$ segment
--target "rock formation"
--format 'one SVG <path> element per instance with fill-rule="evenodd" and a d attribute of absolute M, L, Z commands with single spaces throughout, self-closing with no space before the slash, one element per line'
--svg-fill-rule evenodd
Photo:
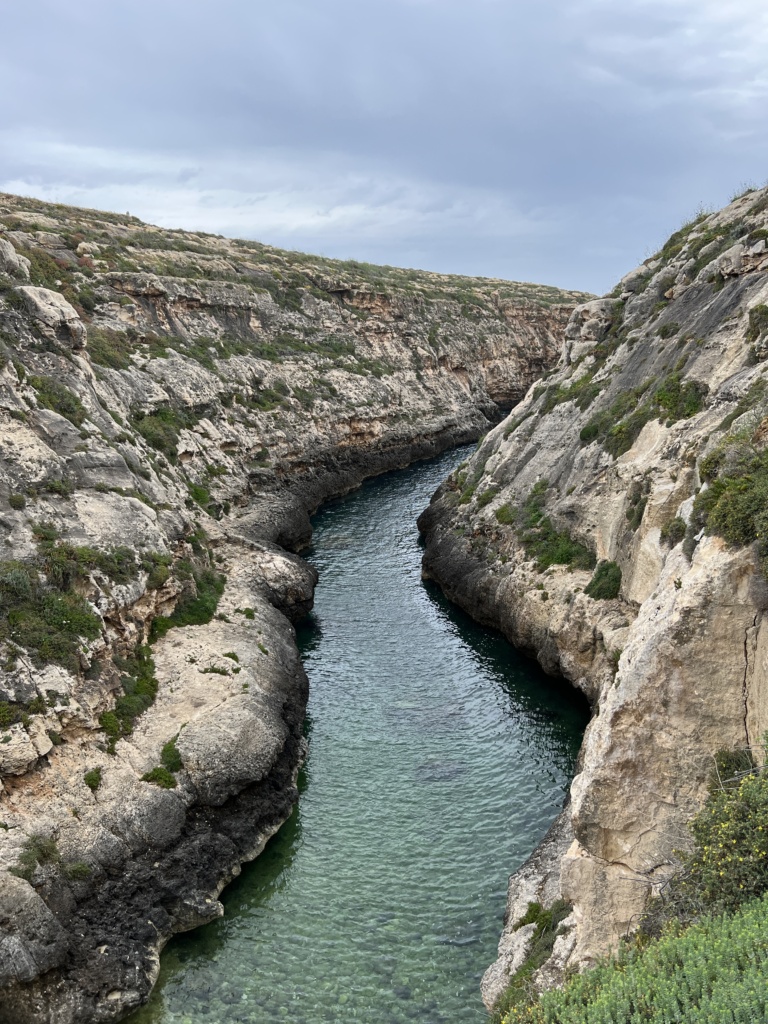
<path fill-rule="evenodd" d="M 490 1007 L 519 964 L 532 928 L 514 930 L 528 903 L 561 897 L 573 904 L 568 933 L 557 940 L 553 959 L 538 980 L 550 985 L 567 965 L 581 967 L 610 950 L 636 923 L 648 896 L 673 870 L 675 849 L 685 844 L 685 824 L 704 801 L 716 750 L 760 746 L 768 724 L 768 588 L 765 581 L 768 411 L 768 189 L 746 193 L 717 214 L 703 214 L 674 234 L 659 253 L 624 278 L 609 296 L 577 307 L 567 326 L 559 365 L 481 443 L 477 452 L 440 490 L 419 523 L 427 538 L 424 571 L 478 619 L 501 629 L 512 643 L 533 653 L 548 672 L 565 677 L 587 694 L 594 707 L 567 809 L 547 844 L 511 881 L 507 920 L 497 962 L 485 977 L 484 995 Z"/>
<path fill-rule="evenodd" d="M 159 952 L 170 935 L 221 915 L 219 892 L 289 815 L 305 745 L 302 734 L 307 685 L 290 625 L 311 610 L 315 572 L 294 553 L 310 538 L 309 514 L 323 499 L 357 486 L 363 478 L 479 436 L 554 362 L 570 309 L 585 296 L 534 286 L 396 270 L 285 253 L 261 244 L 153 228 L 131 218 L 0 195 L 0 533 L 5 548 L 0 573 L 0 1019 L 18 1024 L 77 1024 L 115 1019 L 145 1000 L 157 975 Z"/>

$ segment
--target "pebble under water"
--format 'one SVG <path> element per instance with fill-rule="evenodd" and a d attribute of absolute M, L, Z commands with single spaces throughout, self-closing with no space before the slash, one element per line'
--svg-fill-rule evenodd
<path fill-rule="evenodd" d="M 437 485 L 467 453 L 464 449 L 371 481 L 353 494 L 326 505 L 314 519 L 314 542 L 308 557 L 321 572 L 313 617 L 298 633 L 311 690 L 307 728 L 311 746 L 298 807 L 261 856 L 223 893 L 226 917 L 192 933 L 176 937 L 163 952 L 160 980 L 148 1006 L 131 1016 L 131 1024 L 403 1024 L 407 1022 L 470 1024 L 487 1020 L 479 995 L 480 975 L 494 958 L 504 912 L 507 875 L 529 855 L 561 808 L 587 718 L 586 706 L 572 691 L 551 681 L 496 633 L 477 626 L 420 577 L 421 552 L 415 522 Z"/>

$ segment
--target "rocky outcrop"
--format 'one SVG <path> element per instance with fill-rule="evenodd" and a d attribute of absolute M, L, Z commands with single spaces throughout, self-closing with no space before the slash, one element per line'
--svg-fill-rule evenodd
<path fill-rule="evenodd" d="M 760 516 L 768 407 L 765 345 L 768 332 L 768 190 L 746 194 L 717 214 L 703 215 L 676 233 L 658 254 L 623 279 L 611 296 L 577 307 L 565 332 L 561 362 L 480 445 L 472 459 L 443 486 L 420 521 L 427 538 L 424 571 L 479 620 L 498 626 L 513 643 L 530 651 L 549 673 L 565 677 L 587 694 L 595 707 L 571 790 L 569 816 L 574 842 L 537 858 L 535 885 L 526 869 L 511 879 L 509 918 L 496 964 L 485 981 L 486 999 L 491 1004 L 519 958 L 519 896 L 557 880 L 556 894 L 574 905 L 569 949 L 561 966 L 583 966 L 614 948 L 619 938 L 635 926 L 651 891 L 674 870 L 674 851 L 686 843 L 685 824 L 703 803 L 716 750 L 760 746 L 767 726 L 765 641 L 768 593 L 761 561 L 765 551 Z"/>
<path fill-rule="evenodd" d="M 0 535 L 5 551 L 0 567 L 0 1018 L 20 1024 L 78 1024 L 116 1019 L 146 999 L 157 974 L 159 953 L 169 936 L 222 914 L 217 894 L 286 819 L 295 797 L 307 686 L 291 626 L 311 609 L 316 575 L 295 553 L 311 536 L 309 514 L 322 500 L 357 486 L 363 479 L 480 436 L 557 357 L 557 339 L 578 296 L 534 286 L 339 263 L 206 235 L 164 231 L 128 218 L 0 195 Z"/>

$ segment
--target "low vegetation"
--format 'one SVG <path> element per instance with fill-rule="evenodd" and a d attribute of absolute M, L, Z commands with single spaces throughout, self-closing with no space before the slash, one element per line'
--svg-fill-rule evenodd
<path fill-rule="evenodd" d="M 572 910 L 571 905 L 559 899 L 548 909 L 535 902 L 529 903 L 526 913 L 515 925 L 516 930 L 533 923 L 535 928 L 530 940 L 526 957 L 523 963 L 511 978 L 508 987 L 494 1008 L 490 1024 L 498 1024 L 512 1013 L 516 1007 L 529 1005 L 533 994 L 531 978 L 535 971 L 542 966 L 552 952 L 555 940 L 563 931 L 561 926 Z"/>
<path fill-rule="evenodd" d="M 151 783 L 161 788 L 167 789 L 176 788 L 178 784 L 176 778 L 173 773 L 164 766 L 160 765 L 152 769 L 141 777 L 142 781 Z"/>
<path fill-rule="evenodd" d="M 704 527 L 708 533 L 720 536 L 734 547 L 741 547 L 757 541 L 764 570 L 768 570 L 768 450 L 759 450 L 747 439 L 737 437 L 727 439 L 703 460 L 700 467 L 702 478 L 708 482 L 708 487 L 700 491 L 695 500 L 691 520 L 691 529 L 696 532 Z"/>
<path fill-rule="evenodd" d="M 529 557 L 536 561 L 537 568 L 542 571 L 555 564 L 566 565 L 572 569 L 592 569 L 595 564 L 595 557 L 585 546 L 571 537 L 568 531 L 556 529 L 545 512 L 545 502 L 548 482 L 544 480 L 537 483 L 520 509 L 516 519 L 518 537 Z"/>
<path fill-rule="evenodd" d="M 76 672 L 79 668 L 79 654 L 83 640 L 95 640 L 101 634 L 101 619 L 77 589 L 91 572 L 99 570 L 117 584 L 137 578 L 139 567 L 132 552 L 125 547 L 106 552 L 83 546 L 79 547 L 56 540 L 56 532 L 47 523 L 37 524 L 38 556 L 29 562 L 11 561 L 0 562 L 0 641 L 10 642 L 26 650 L 37 664 L 56 663 Z"/>
<path fill-rule="evenodd" d="M 768 1013 L 768 989 L 760 982 L 768 967 L 768 775 L 755 769 L 749 751 L 722 752 L 716 757 L 709 800 L 690 825 L 692 848 L 680 856 L 680 869 L 658 899 L 653 902 L 639 935 L 623 944 L 618 955 L 567 981 L 564 987 L 538 996 L 514 977 L 512 990 L 498 1006 L 503 1024 L 668 1024 L 673 1021 L 682 1024 L 764 1021 Z"/>
<path fill-rule="evenodd" d="M 121 673 L 120 680 L 123 692 L 116 702 L 114 710 L 103 713 L 100 717 L 100 725 L 108 739 L 107 752 L 114 753 L 117 742 L 132 732 L 135 720 L 154 703 L 158 689 L 158 683 L 154 673 L 155 667 L 149 646 L 138 646 L 129 658 L 115 658 L 115 664 Z"/>
<path fill-rule="evenodd" d="M 182 411 L 169 406 L 160 408 L 151 413 L 137 412 L 133 414 L 131 422 L 134 428 L 150 446 L 165 455 L 171 462 L 175 462 L 178 454 L 178 445 L 180 430 L 190 428 L 199 421 L 193 414 L 186 410 Z"/>
<path fill-rule="evenodd" d="M 615 457 L 619 457 L 631 448 L 645 425 L 653 419 L 663 418 L 669 424 L 692 417 L 702 410 L 708 390 L 706 385 L 695 380 L 684 381 L 679 370 L 675 370 L 658 382 L 651 378 L 638 387 L 623 392 L 607 407 L 590 420 L 580 431 L 580 439 L 584 445 L 597 440 L 606 451 Z"/>
<path fill-rule="evenodd" d="M 64 384 L 50 377 L 33 375 L 27 378 L 29 385 L 35 389 L 37 402 L 40 407 L 54 411 L 68 419 L 77 427 L 81 426 L 87 416 L 87 411 L 78 397 L 71 392 Z"/>
<path fill-rule="evenodd" d="M 601 561 L 598 565 L 591 580 L 584 590 L 585 594 L 595 600 L 610 600 L 618 597 L 621 588 L 622 570 L 615 561 Z"/>
<path fill-rule="evenodd" d="M 95 792 L 101 784 L 102 780 L 102 771 L 101 767 L 96 767 L 96 768 L 86 771 L 83 777 L 85 783 L 92 792 Z"/>
<path fill-rule="evenodd" d="M 225 578 L 210 567 L 201 568 L 189 562 L 180 562 L 176 569 L 177 573 L 186 578 L 189 585 L 188 590 L 183 594 L 171 616 L 165 617 L 157 617 L 153 622 L 151 632 L 151 642 L 163 636 L 173 627 L 208 624 L 214 616 L 225 585 Z"/>

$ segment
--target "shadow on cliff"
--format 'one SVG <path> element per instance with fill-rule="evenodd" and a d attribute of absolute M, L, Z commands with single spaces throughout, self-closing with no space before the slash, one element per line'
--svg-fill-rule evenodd
<path fill-rule="evenodd" d="M 581 736 L 591 717 L 590 706 L 585 696 L 566 681 L 546 674 L 531 657 L 513 647 L 501 633 L 491 627 L 479 624 L 446 597 L 436 583 L 426 579 L 422 584 L 426 599 L 447 628 L 471 651 L 479 669 L 498 682 L 498 690 L 506 714 L 515 719 L 525 718 L 540 742 L 555 752 L 564 765 L 573 765 L 576 757 L 573 735 Z"/>

